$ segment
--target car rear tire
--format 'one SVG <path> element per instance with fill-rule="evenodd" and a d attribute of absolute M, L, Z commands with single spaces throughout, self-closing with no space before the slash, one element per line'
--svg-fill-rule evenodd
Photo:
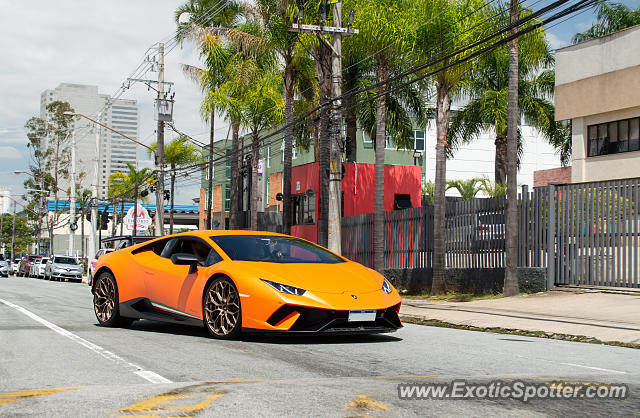
<path fill-rule="evenodd" d="M 94 290 L 94 312 L 101 326 L 112 327 L 125 327 L 131 325 L 134 319 L 125 318 L 121 317 L 119 311 L 119 302 L 117 285 L 114 276 L 109 272 L 103 272 L 98 276 Z"/>
<path fill-rule="evenodd" d="M 240 297 L 234 282 L 226 276 L 217 278 L 208 285 L 203 296 L 203 320 L 205 327 L 213 338 L 222 339 L 233 339 L 238 337 L 242 328 L 242 315 Z"/>

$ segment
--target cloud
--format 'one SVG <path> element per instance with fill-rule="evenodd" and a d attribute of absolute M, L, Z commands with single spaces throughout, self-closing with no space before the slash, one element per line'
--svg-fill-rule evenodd
<path fill-rule="evenodd" d="M 0 160 L 3 159 L 22 159 L 23 157 L 21 154 L 15 147 L 11 146 L 0 146 Z"/>
<path fill-rule="evenodd" d="M 3 1 L 0 16 L 0 49 L 4 52 L 0 63 L 0 85 L 2 92 L 0 103 L 0 146 L 7 148 L 0 157 L 6 160 L 9 154 L 18 160 L 10 161 L 11 169 L 28 169 L 28 163 L 24 122 L 32 116 L 39 116 L 40 95 L 43 90 L 54 88 L 63 82 L 98 85 L 101 93 L 112 95 L 142 62 L 149 47 L 163 40 L 167 43 L 167 54 L 165 60 L 165 80 L 173 82 L 176 102 L 174 113 L 175 125 L 181 130 L 199 139 L 208 140 L 208 126 L 201 121 L 199 112 L 202 94 L 199 88 L 183 76 L 180 63 L 199 64 L 199 57 L 193 46 L 188 44 L 170 51 L 170 38 L 176 32 L 172 13 L 184 1 L 166 0 L 112 0 L 108 1 L 86 0 L 66 0 L 60 3 L 47 0 L 25 1 Z M 122 97 L 137 100 L 140 108 L 140 137 L 147 143 L 154 142 L 156 125 L 153 115 L 153 101 L 155 93 L 139 82 L 125 92 Z M 197 187 L 183 187 L 177 197 L 186 202 L 198 195 Z M 139 78 L 156 79 L 157 73 L 148 72 L 135 75 Z M 224 137 L 227 131 L 221 128 L 215 136 Z M 173 133 L 167 129 L 166 139 L 173 139 Z M 223 121 L 217 119 L 217 127 L 223 128 Z M 142 149 L 139 154 L 147 158 Z"/>
<path fill-rule="evenodd" d="M 569 41 L 562 39 L 556 35 L 552 33 L 547 32 L 546 36 L 549 43 L 552 49 L 557 49 L 569 45 Z"/>

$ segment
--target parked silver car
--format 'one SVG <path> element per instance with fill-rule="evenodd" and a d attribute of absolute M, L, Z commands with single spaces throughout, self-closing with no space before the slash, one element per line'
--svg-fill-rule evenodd
<path fill-rule="evenodd" d="M 16 276 L 22 259 L 21 257 L 15 257 L 12 264 L 11 263 L 11 268 L 10 273 Z"/>
<path fill-rule="evenodd" d="M 79 264 L 76 258 L 70 256 L 54 255 L 45 266 L 45 279 L 50 280 L 56 280 L 60 281 L 69 280 L 69 281 L 74 280 L 79 282 L 82 280 L 83 270 L 83 266 Z"/>
<path fill-rule="evenodd" d="M 8 261 L 5 259 L 4 255 L 0 254 L 0 276 L 7 277 L 9 276 L 10 271 L 10 267 Z"/>

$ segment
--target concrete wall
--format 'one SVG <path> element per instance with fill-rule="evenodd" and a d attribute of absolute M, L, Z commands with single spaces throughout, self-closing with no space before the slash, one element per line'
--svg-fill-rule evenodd
<path fill-rule="evenodd" d="M 461 293 L 491 294 L 502 293 L 504 281 L 504 268 L 495 269 L 445 269 L 445 282 L 447 291 Z M 388 269 L 383 273 L 399 291 L 422 292 L 430 292 L 432 281 L 432 269 Z M 518 268 L 520 293 L 534 293 L 546 290 L 546 282 L 547 272 L 546 268 Z"/>

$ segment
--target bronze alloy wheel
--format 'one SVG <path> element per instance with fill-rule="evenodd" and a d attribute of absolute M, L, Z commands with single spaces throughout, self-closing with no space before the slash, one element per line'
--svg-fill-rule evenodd
<path fill-rule="evenodd" d="M 110 321 L 114 314 L 116 299 L 116 289 L 113 280 L 110 275 L 102 274 L 99 279 L 94 290 L 94 308 L 96 316 L 101 323 L 106 323 Z"/>
<path fill-rule="evenodd" d="M 223 277 L 214 281 L 209 285 L 205 294 L 204 303 L 204 318 L 205 324 L 213 336 L 219 338 L 233 338 L 240 332 L 241 324 L 241 311 L 239 294 L 234 284 L 230 279 Z"/>

